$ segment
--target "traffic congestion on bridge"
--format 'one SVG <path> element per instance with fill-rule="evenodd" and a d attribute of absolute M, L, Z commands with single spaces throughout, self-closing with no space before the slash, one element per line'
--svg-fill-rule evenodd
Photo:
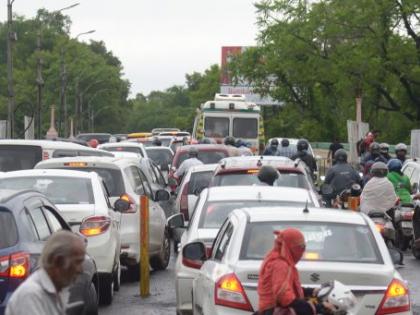
<path fill-rule="evenodd" d="M 49 4 L 40 0 L 19 7 L 21 0 L 7 0 L 7 13 L 0 25 L 1 42 L 0 99 L 0 111 L 0 315 L 106 315 L 110 314 L 179 315 L 351 315 L 420 314 L 420 92 L 418 78 L 420 66 L 420 6 L 418 1 L 345 1 L 231 0 L 223 13 L 214 5 L 170 4 L 165 0 L 157 0 L 156 4 L 125 4 L 125 9 L 94 0 L 90 3 L 53 2 L 63 8 L 52 11 L 38 8 Z M 185 83 L 163 88 L 150 73 L 150 88 L 139 88 L 146 80 L 132 74 L 139 70 L 129 61 L 138 48 L 124 36 L 150 39 L 142 45 L 159 47 L 144 31 L 125 30 L 118 42 L 128 41 L 122 51 L 108 25 L 93 15 L 89 22 L 98 22 L 98 28 L 80 32 L 72 23 L 70 13 L 86 5 L 88 10 L 103 5 L 103 20 L 111 16 L 123 23 L 140 23 L 135 13 L 140 7 L 157 34 L 163 24 L 176 52 L 184 39 L 175 45 L 174 29 L 181 30 L 201 11 L 217 12 L 215 19 L 203 18 L 201 30 L 188 27 L 187 43 L 207 35 L 210 47 L 216 46 L 218 65 L 203 56 L 205 71 L 185 74 Z M 254 42 L 237 33 L 238 46 L 222 46 L 233 40 L 219 28 L 231 17 L 238 27 L 253 15 L 258 29 L 250 29 Z M 194 57 L 192 51 L 187 62 L 199 68 L 200 56 Z M 74 19 L 78 24 L 89 19 L 79 12 Z M 78 38 L 85 35 L 96 36 L 87 43 Z M 220 33 L 215 45 L 210 35 Z M 235 7 L 240 13 L 227 16 Z M 132 44 L 131 57 L 125 54 Z"/>

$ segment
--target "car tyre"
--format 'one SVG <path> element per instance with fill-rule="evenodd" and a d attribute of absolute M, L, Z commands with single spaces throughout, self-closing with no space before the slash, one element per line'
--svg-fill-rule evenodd
<path fill-rule="evenodd" d="M 121 280 L 121 265 L 119 261 L 118 264 L 117 268 L 114 272 L 114 280 L 113 278 L 114 284 L 114 291 L 118 291 L 120 290 Z"/>
<path fill-rule="evenodd" d="M 128 265 L 127 267 L 128 277 L 129 281 L 139 281 L 140 279 L 140 265 L 138 264 L 134 264 L 136 265 Z"/>
<path fill-rule="evenodd" d="M 113 274 L 106 274 L 108 275 L 104 275 L 100 278 L 99 287 L 99 301 L 101 305 L 108 305 L 112 304 L 113 297 L 114 291 L 114 279 Z"/>
<path fill-rule="evenodd" d="M 85 299 L 85 304 L 86 306 L 83 314 L 88 315 L 98 315 L 98 298 L 96 290 L 94 283 L 91 283 Z"/>
<path fill-rule="evenodd" d="M 159 255 L 151 258 L 150 260 L 150 264 L 153 270 L 165 270 L 169 264 L 170 257 L 171 251 L 171 244 L 168 232 L 165 230 L 163 242 L 160 253 Z"/>

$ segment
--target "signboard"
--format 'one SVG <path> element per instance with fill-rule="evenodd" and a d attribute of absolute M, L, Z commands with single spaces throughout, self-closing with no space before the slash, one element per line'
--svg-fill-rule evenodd
<path fill-rule="evenodd" d="M 221 68 L 222 74 L 220 80 L 220 92 L 224 94 L 245 94 L 247 102 L 253 102 L 259 105 L 282 105 L 283 103 L 274 100 L 270 97 L 263 97 L 258 94 L 253 92 L 253 88 L 247 81 L 239 79 L 235 85 L 230 75 L 228 69 L 228 65 L 234 55 L 235 56 L 242 54 L 247 48 L 242 46 L 223 46 L 222 49 Z"/>

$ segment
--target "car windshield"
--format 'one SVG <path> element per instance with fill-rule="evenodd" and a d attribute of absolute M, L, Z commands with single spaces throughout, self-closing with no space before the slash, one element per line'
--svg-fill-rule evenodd
<path fill-rule="evenodd" d="M 247 227 L 241 249 L 240 260 L 263 260 L 266 254 L 273 248 L 274 236 L 273 232 L 279 230 L 292 227 L 298 229 L 304 234 L 306 243 L 306 250 L 301 260 L 340 262 L 369 263 L 379 264 L 383 262 L 373 234 L 369 227 L 365 225 L 346 224 L 342 224 L 326 222 L 282 222 L 260 222 L 250 223 Z"/>
<path fill-rule="evenodd" d="M 196 172 L 191 174 L 191 177 L 188 186 L 188 194 L 194 194 L 198 192 L 201 192 L 203 189 L 208 187 L 211 179 L 213 175 L 213 171 L 206 171 L 202 172 Z"/>
<path fill-rule="evenodd" d="M 214 177 L 213 181 L 212 186 L 235 186 L 239 185 L 246 186 L 255 185 L 259 185 L 260 183 L 256 172 L 245 173 L 223 173 L 218 175 Z M 309 183 L 304 175 L 302 174 L 286 172 L 283 172 L 276 182 L 275 181 L 274 186 L 287 187 L 299 188 L 310 189 Z"/>
<path fill-rule="evenodd" d="M 242 138 L 246 139 L 257 138 L 258 136 L 258 119 L 254 118 L 234 118 L 233 121 L 233 136 L 237 138 Z"/>
<path fill-rule="evenodd" d="M 123 146 L 114 146 L 110 147 L 105 147 L 100 149 L 102 149 L 111 152 L 130 152 L 140 154 L 143 158 L 144 156 L 142 151 L 139 147 Z"/>
<path fill-rule="evenodd" d="M 120 170 L 116 169 L 89 167 L 83 168 L 85 167 L 77 168 L 78 167 L 71 168 L 67 167 L 64 169 L 69 169 L 82 171 L 87 172 L 96 172 L 100 176 L 101 176 L 111 197 L 118 197 L 125 193 L 123 178 Z"/>
<path fill-rule="evenodd" d="M 40 192 L 48 197 L 54 204 L 94 204 L 94 200 L 91 180 L 87 178 L 64 177 L 54 176 L 30 176 L 26 177 L 19 177 L 0 179 L 0 189 L 22 190 L 33 189 Z"/>
<path fill-rule="evenodd" d="M 229 201 L 207 202 L 204 206 L 200 217 L 199 224 L 199 228 L 216 229 L 220 228 L 220 227 L 229 214 L 235 209 L 243 208 L 258 207 L 282 206 L 287 207 L 300 207 L 298 206 L 304 207 L 307 202 L 277 201 L 267 201 L 244 200 L 240 201 Z M 308 203 L 308 207 L 313 207 L 313 202 Z"/>
<path fill-rule="evenodd" d="M 30 169 L 34 168 L 37 163 L 42 160 L 42 150 L 40 146 L 13 145 L 0 145 L 0 170 L 4 172 L 19 170 Z"/>
<path fill-rule="evenodd" d="M 169 147 L 170 144 L 172 140 L 171 138 L 164 138 L 162 139 L 158 139 L 161 141 L 161 145 L 164 146 Z"/>
<path fill-rule="evenodd" d="M 158 165 L 168 165 L 172 163 L 173 155 L 173 153 L 169 150 L 164 150 L 156 148 L 150 147 L 146 149 L 148 157 L 152 160 Z"/>
<path fill-rule="evenodd" d="M 13 216 L 11 212 L 2 210 L 0 210 L 0 249 L 2 249 L 13 246 L 17 243 L 18 240 L 18 236 L 16 224 Z"/>
<path fill-rule="evenodd" d="M 229 135 L 229 118 L 215 117 L 207 117 L 206 116 L 204 125 L 205 135 L 206 137 L 219 138 L 223 138 Z"/>
<path fill-rule="evenodd" d="M 224 151 L 199 151 L 198 158 L 201 161 L 205 164 L 215 164 L 219 162 L 223 158 L 227 157 L 227 153 Z M 179 167 L 180 164 L 189 157 L 188 152 L 183 152 L 185 153 L 180 154 L 176 167 Z"/>
<path fill-rule="evenodd" d="M 183 144 L 183 142 L 181 141 L 175 141 L 170 145 L 170 149 L 171 148 L 173 152 L 176 152 L 177 148 L 181 147 Z"/>

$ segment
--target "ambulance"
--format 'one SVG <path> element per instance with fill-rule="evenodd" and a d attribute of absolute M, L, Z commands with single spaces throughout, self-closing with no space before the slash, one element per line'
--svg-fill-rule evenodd
<path fill-rule="evenodd" d="M 264 126 L 261 114 L 261 108 L 254 103 L 247 102 L 244 95 L 230 94 L 216 94 L 214 100 L 208 101 L 201 105 L 197 112 L 194 124 L 193 133 L 193 138 L 199 141 L 204 138 L 214 139 L 217 143 L 222 143 L 224 138 L 231 136 L 236 139 L 240 139 L 249 144 L 254 154 L 258 154 L 265 144 L 264 133 Z"/>

